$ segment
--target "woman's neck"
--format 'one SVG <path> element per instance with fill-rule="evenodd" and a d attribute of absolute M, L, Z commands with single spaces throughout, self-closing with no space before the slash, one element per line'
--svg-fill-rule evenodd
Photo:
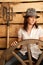
<path fill-rule="evenodd" d="M 31 30 L 33 26 L 29 24 L 28 25 L 28 29 Z"/>
<path fill-rule="evenodd" d="M 33 26 L 28 24 L 27 32 L 30 34 L 33 27 Z"/>

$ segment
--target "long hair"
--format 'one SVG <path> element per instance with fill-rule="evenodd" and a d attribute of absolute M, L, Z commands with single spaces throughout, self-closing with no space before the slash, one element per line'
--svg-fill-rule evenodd
<path fill-rule="evenodd" d="M 27 31 L 28 23 L 27 18 L 24 18 L 24 24 L 23 29 Z M 38 28 L 38 26 L 36 22 L 35 22 L 33 26 L 36 26 L 34 27 Z"/>

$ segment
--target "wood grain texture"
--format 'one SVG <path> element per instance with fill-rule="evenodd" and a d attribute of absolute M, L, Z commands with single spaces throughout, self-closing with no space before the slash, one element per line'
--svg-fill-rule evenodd
<path fill-rule="evenodd" d="M 21 25 L 10 25 L 10 30 L 9 28 L 10 32 L 9 31 L 10 35 L 10 36 L 17 37 L 18 30 L 23 26 Z"/>
<path fill-rule="evenodd" d="M 0 1 L 1 2 L 26 2 L 26 1 L 28 2 L 31 1 L 29 2 L 34 1 L 43 1 L 43 0 L 3 0 L 5 1 L 1 0 Z"/>
<path fill-rule="evenodd" d="M 0 38 L 0 48 L 6 48 L 7 44 L 6 43 L 6 38 Z"/>
<path fill-rule="evenodd" d="M 6 36 L 6 30 L 7 32 L 6 28 L 6 25 L 0 25 L 0 37 L 2 37 Z"/>
<path fill-rule="evenodd" d="M 37 2 L 33 3 L 19 3 L 13 4 L 13 3 L 9 6 L 13 7 L 13 11 L 16 12 L 27 12 L 25 11 L 29 8 L 35 8 L 37 12 L 38 11 L 43 11 L 43 2 Z"/>

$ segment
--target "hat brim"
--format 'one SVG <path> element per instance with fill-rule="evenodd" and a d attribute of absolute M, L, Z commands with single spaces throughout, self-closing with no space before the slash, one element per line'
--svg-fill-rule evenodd
<path fill-rule="evenodd" d="M 32 17 L 32 16 L 27 16 L 25 15 L 25 16 L 23 16 L 24 18 Z M 35 16 L 36 18 L 40 18 L 40 16 Z M 33 16 L 34 17 L 34 16 Z"/>

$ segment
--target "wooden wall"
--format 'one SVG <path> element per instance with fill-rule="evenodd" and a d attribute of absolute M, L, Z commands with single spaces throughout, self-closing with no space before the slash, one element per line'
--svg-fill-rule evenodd
<path fill-rule="evenodd" d="M 7 7 L 7 6 L 13 8 L 13 20 L 12 21 L 9 21 L 9 23 L 10 25 L 9 25 L 9 45 L 11 45 L 12 42 L 14 41 L 17 40 L 17 33 L 20 27 L 22 27 L 23 26 L 23 21 L 24 21 L 23 15 L 25 15 L 25 13 L 28 8 L 32 8 L 32 7 L 36 9 L 37 13 L 40 17 L 39 19 L 37 19 L 37 23 L 38 23 L 38 25 L 42 26 L 43 29 L 43 0 L 36 0 L 34 1 L 34 0 L 4 0 L 4 1 L 3 0 L 0 0 L 0 56 L 5 48 L 7 48 L 7 24 L 6 23 L 8 22 L 3 19 L 3 5 L 4 7 Z M 8 4 L 6 5 L 6 4 Z M 8 5 L 9 4 L 9 5 Z"/>

